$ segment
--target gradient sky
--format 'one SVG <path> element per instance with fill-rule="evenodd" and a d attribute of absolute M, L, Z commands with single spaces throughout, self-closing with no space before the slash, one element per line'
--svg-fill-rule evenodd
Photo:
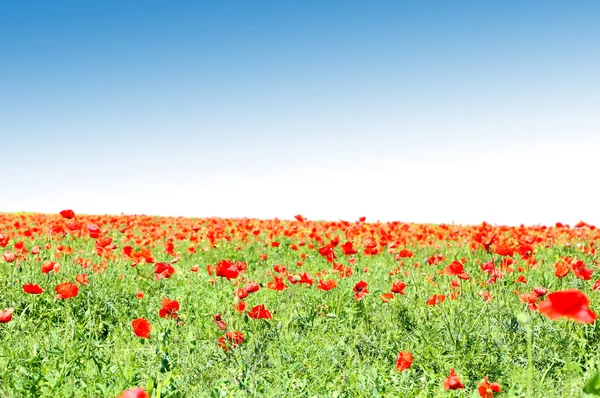
<path fill-rule="evenodd" d="M 587 222 L 600 225 L 598 182 L 600 138 L 600 1 L 438 1 L 255 1 L 1 2 L 0 12 L 0 211 L 56 212 L 69 207 L 79 213 L 109 213 L 272 218 L 290 218 L 299 213 L 310 219 L 358 219 L 445 223 L 545 224 Z"/>

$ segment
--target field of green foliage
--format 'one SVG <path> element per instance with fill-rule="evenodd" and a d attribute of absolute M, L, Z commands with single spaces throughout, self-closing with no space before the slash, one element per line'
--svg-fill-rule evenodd
<path fill-rule="evenodd" d="M 595 312 L 600 308 L 597 246 L 600 232 L 589 224 L 524 227 L 433 225 L 390 223 L 306 221 L 301 215 L 292 220 L 158 218 L 142 216 L 81 216 L 65 210 L 60 215 L 33 214 L 0 215 L 0 396 L 13 397 L 392 397 L 573 397 L 596 393 L 600 360 L 600 334 Z"/>

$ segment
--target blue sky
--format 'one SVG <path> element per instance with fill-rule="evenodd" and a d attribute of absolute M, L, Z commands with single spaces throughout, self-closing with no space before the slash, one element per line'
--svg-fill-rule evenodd
<path fill-rule="evenodd" d="M 340 2 L 309 1 L 247 2 L 13 2 L 0 4 L 0 138 L 2 143 L 0 211 L 56 212 L 69 207 L 80 213 L 112 213 L 234 217 L 289 218 L 298 213 L 312 219 L 375 219 L 426 222 L 525 224 L 584 221 L 600 224 L 597 196 L 596 154 L 600 149 L 600 25 L 600 3 L 593 1 L 439 1 Z"/>

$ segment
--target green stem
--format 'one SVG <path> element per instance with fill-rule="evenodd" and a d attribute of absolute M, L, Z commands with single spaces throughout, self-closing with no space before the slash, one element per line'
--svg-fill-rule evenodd
<path fill-rule="evenodd" d="M 454 350 L 456 351 L 458 348 L 458 339 L 457 335 L 456 338 L 452 332 L 452 328 L 450 324 L 450 320 L 448 315 L 445 310 L 445 307 L 443 307 L 443 303 L 441 303 L 436 305 L 442 308 L 440 308 L 444 318 L 444 323 L 449 334 L 454 344 Z"/>
<path fill-rule="evenodd" d="M 565 326 L 566 334 L 565 338 L 568 340 L 567 346 L 567 350 L 566 373 L 566 377 L 568 378 L 567 385 L 567 396 L 569 396 L 572 388 L 571 366 L 572 360 L 572 339 L 570 338 L 571 332 L 571 321 L 567 320 L 566 327 Z"/>
<path fill-rule="evenodd" d="M 531 324 L 527 324 L 527 347 L 528 363 L 527 386 L 528 396 L 531 397 L 533 396 L 533 346 L 532 342 L 533 338 L 532 328 Z"/>

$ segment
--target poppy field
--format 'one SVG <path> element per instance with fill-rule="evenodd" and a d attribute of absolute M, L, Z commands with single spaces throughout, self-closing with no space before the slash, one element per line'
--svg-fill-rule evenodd
<path fill-rule="evenodd" d="M 573 397 L 597 395 L 600 390 L 600 330 L 596 321 L 600 305 L 599 249 L 600 231 L 589 224 L 505 227 L 483 223 L 475 226 L 410 224 L 398 222 L 342 221 L 311 221 L 297 214 L 292 220 L 204 219 L 139 216 L 90 216 L 64 210 L 56 214 L 0 214 L 0 397 L 383 397 Z"/>

